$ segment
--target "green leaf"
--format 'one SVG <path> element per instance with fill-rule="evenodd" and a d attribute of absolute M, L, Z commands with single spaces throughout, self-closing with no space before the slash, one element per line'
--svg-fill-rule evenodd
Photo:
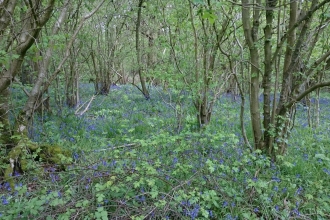
<path fill-rule="evenodd" d="M 193 3 L 196 5 L 204 5 L 204 1 L 202 0 L 193 0 Z"/>
<path fill-rule="evenodd" d="M 159 192 L 157 191 L 151 191 L 150 194 L 153 199 L 154 199 L 158 196 Z"/>
<path fill-rule="evenodd" d="M 330 161 L 330 159 L 323 154 L 315 154 L 315 158 L 324 160 L 329 161 Z"/>
<path fill-rule="evenodd" d="M 97 200 L 98 202 L 102 202 L 105 196 L 104 194 L 96 194 Z"/>
<path fill-rule="evenodd" d="M 251 215 L 250 213 L 242 213 L 242 216 L 247 219 L 250 219 Z"/>
<path fill-rule="evenodd" d="M 216 170 L 215 169 L 214 164 L 211 160 L 207 159 L 206 163 L 208 166 L 208 168 L 211 174 L 212 173 Z"/>

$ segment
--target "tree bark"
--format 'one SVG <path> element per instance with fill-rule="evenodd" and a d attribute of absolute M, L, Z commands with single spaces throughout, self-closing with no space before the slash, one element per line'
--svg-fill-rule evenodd
<path fill-rule="evenodd" d="M 264 29 L 264 64 L 263 87 L 264 91 L 263 92 L 264 101 L 263 106 L 263 112 L 264 120 L 263 118 L 264 136 L 264 142 L 267 146 L 268 152 L 271 151 L 272 146 L 270 143 L 272 140 L 271 136 L 273 135 L 271 129 L 272 128 L 271 121 L 271 96 L 270 98 L 271 90 L 271 81 L 273 69 L 272 54 L 272 35 L 274 12 L 275 7 L 277 4 L 277 0 L 266 0 L 266 25 Z"/>
<path fill-rule="evenodd" d="M 257 0 L 256 3 L 257 6 L 252 10 L 254 10 L 253 19 L 253 25 L 251 28 L 250 19 L 250 7 L 249 0 L 242 0 L 242 19 L 245 39 L 248 45 L 250 53 L 251 74 L 250 97 L 250 107 L 251 119 L 254 141 L 254 148 L 263 150 L 264 146 L 262 130 L 260 114 L 259 99 L 259 79 L 260 75 L 259 62 L 259 53 L 256 47 L 256 43 L 258 39 L 259 19 L 260 13 L 261 0 Z"/>
<path fill-rule="evenodd" d="M 139 76 L 141 85 L 141 90 L 144 96 L 147 100 L 150 99 L 149 91 L 148 90 L 146 86 L 146 80 L 142 71 L 141 63 L 141 59 L 140 42 L 140 30 L 141 22 L 142 10 L 142 6 L 144 2 L 144 0 L 139 0 L 137 16 L 136 29 L 136 33 L 135 31 L 136 37 L 136 48 L 137 66 L 137 72 Z"/>
<path fill-rule="evenodd" d="M 52 55 L 55 42 L 55 40 L 51 40 L 49 45 L 46 51 L 43 55 L 43 60 L 41 61 L 37 79 L 32 89 L 29 94 L 28 98 L 22 111 L 21 114 L 28 121 L 30 121 L 33 116 L 34 111 L 41 105 L 43 104 L 43 93 L 41 93 L 41 88 L 47 76 L 47 72 L 50 62 Z M 60 15 L 53 27 L 52 34 L 52 35 L 56 35 L 59 31 L 66 18 L 69 1 L 70 0 L 66 0 L 66 1 L 63 6 L 64 6 Z"/>

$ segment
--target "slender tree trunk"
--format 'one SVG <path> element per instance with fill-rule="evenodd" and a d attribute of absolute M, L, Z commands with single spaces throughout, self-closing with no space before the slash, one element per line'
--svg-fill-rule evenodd
<path fill-rule="evenodd" d="M 261 0 L 257 0 L 255 5 L 259 5 L 254 8 L 253 21 L 253 25 L 251 28 L 250 19 L 250 7 L 249 0 L 242 0 L 242 6 L 243 4 L 242 13 L 242 19 L 245 38 L 249 48 L 250 53 L 251 73 L 250 98 L 250 106 L 251 120 L 254 139 L 255 149 L 259 149 L 263 150 L 264 146 L 262 130 L 260 115 L 259 98 L 259 79 L 260 75 L 259 62 L 259 54 L 258 50 L 255 45 L 258 39 L 259 19 L 260 13 L 260 9 L 256 8 L 261 5 Z"/>
<path fill-rule="evenodd" d="M 142 6 L 144 2 L 144 0 L 139 0 L 137 17 L 136 28 L 136 50 L 138 74 L 140 79 L 141 86 L 141 90 L 144 96 L 147 100 L 150 99 L 149 91 L 148 90 L 146 86 L 146 81 L 143 73 L 142 71 L 141 62 L 140 39 L 140 30 L 141 22 L 142 10 Z"/>
<path fill-rule="evenodd" d="M 264 136 L 264 143 L 267 144 L 268 152 L 273 151 L 269 148 L 273 146 L 269 144 L 271 139 L 272 134 L 271 129 L 272 128 L 271 121 L 271 96 L 270 98 L 271 90 L 271 81 L 273 69 L 272 56 L 272 38 L 273 20 L 274 16 L 273 14 L 275 7 L 277 4 L 277 0 L 266 0 L 266 25 L 264 29 L 264 40 L 265 38 L 264 47 L 264 63 L 263 86 L 264 91 L 263 92 L 264 101 L 263 106 L 263 112 L 264 120 L 263 118 Z"/>

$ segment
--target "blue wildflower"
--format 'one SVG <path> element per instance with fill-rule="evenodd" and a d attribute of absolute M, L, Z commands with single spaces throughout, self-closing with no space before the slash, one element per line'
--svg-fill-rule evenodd
<path fill-rule="evenodd" d="M 9 203 L 7 199 L 5 198 L 7 197 L 2 196 L 2 204 L 4 205 L 8 205 Z"/>
<path fill-rule="evenodd" d="M 296 190 L 295 195 L 300 195 L 303 189 L 304 188 L 300 187 Z"/>

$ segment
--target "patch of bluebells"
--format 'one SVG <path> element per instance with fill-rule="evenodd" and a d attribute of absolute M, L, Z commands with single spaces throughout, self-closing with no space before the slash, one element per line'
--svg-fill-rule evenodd
<path fill-rule="evenodd" d="M 190 217 L 192 219 L 196 219 L 198 216 L 200 208 L 200 205 L 196 204 L 190 204 L 190 202 L 188 201 L 182 201 L 181 204 L 183 207 L 183 212 L 184 216 Z"/>
<path fill-rule="evenodd" d="M 279 183 L 280 181 L 281 183 L 281 179 L 280 178 L 276 176 L 272 176 L 272 180 Z"/>
<path fill-rule="evenodd" d="M 300 213 L 298 209 L 299 207 L 299 203 L 297 200 L 295 207 L 290 213 L 291 216 L 299 217 L 300 215 Z"/>
<path fill-rule="evenodd" d="M 323 168 L 323 170 L 326 174 L 330 175 L 330 170 L 329 170 L 325 168 Z"/>
<path fill-rule="evenodd" d="M 4 184 L 0 184 L 0 189 L 3 189 L 7 191 L 11 191 L 11 188 L 9 183 L 7 182 L 2 183 Z"/>
<path fill-rule="evenodd" d="M 9 202 L 5 196 L 2 196 L 1 198 L 3 206 L 4 205 L 8 205 L 9 203 Z"/>

